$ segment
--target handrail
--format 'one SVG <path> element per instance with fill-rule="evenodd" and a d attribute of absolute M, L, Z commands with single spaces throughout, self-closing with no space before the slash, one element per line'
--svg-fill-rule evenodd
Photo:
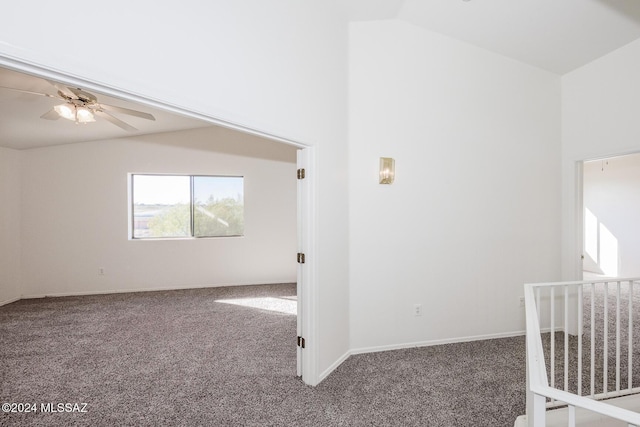
<path fill-rule="evenodd" d="M 535 285 L 531 284 L 525 284 L 525 296 L 526 336 L 527 346 L 527 359 L 530 363 L 528 364 L 530 388 L 549 387 L 547 377 L 546 365 L 544 359 L 544 354 L 541 337 L 540 326 L 535 303 L 534 289 Z M 528 360 L 532 357 L 534 360 Z"/>
<path fill-rule="evenodd" d="M 571 406 L 578 407 L 620 420 L 632 425 L 640 426 L 640 413 L 635 412 L 561 390 L 549 386 L 540 329 L 540 325 L 536 307 L 534 288 L 541 287 L 561 286 L 623 281 L 628 282 L 638 282 L 640 278 L 621 279 L 615 278 L 590 281 L 556 282 L 555 283 L 525 284 L 524 288 L 525 296 L 526 335 L 527 349 L 527 366 L 529 377 L 529 390 L 536 395 L 561 401 Z"/>
<path fill-rule="evenodd" d="M 535 283 L 525 284 L 525 289 L 527 286 L 536 287 L 553 287 L 572 285 L 597 284 L 603 283 L 626 282 L 640 282 L 640 277 L 636 278 L 621 278 L 603 277 L 603 278 L 596 280 L 573 281 L 559 282 L 549 282 Z"/>

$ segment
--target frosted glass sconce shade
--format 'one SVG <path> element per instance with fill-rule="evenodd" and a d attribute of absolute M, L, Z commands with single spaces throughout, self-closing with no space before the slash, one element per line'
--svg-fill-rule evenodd
<path fill-rule="evenodd" d="M 395 174 L 395 162 L 393 158 L 381 157 L 380 160 L 379 184 L 391 184 L 394 182 Z"/>

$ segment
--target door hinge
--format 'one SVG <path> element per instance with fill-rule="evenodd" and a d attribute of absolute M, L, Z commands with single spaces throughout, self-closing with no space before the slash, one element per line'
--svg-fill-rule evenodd
<path fill-rule="evenodd" d="M 297 338 L 297 343 L 298 347 L 305 348 L 305 339 L 303 337 L 299 336 Z"/>
<path fill-rule="evenodd" d="M 305 177 L 305 169 L 303 168 L 299 168 L 301 169 L 297 169 L 297 179 L 304 179 Z"/>
<path fill-rule="evenodd" d="M 305 254 L 303 253 L 297 253 L 297 262 L 300 264 L 304 264 L 305 262 Z"/>

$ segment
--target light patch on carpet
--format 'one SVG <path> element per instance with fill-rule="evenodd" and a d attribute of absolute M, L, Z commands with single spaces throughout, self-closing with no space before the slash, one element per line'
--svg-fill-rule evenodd
<path fill-rule="evenodd" d="M 297 315 L 297 300 L 287 299 L 290 297 L 283 297 L 279 298 L 271 297 L 260 297 L 258 298 L 228 299 L 220 300 L 216 300 L 216 302 L 236 305 L 250 308 L 254 308 L 282 313 L 292 315 Z"/>

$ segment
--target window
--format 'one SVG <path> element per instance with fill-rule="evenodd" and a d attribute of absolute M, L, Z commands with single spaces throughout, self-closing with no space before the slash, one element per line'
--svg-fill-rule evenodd
<path fill-rule="evenodd" d="M 215 176 L 155 175 L 133 174 L 131 178 L 132 212 L 132 239 L 163 238 L 242 236 L 244 231 L 243 177 Z"/>

